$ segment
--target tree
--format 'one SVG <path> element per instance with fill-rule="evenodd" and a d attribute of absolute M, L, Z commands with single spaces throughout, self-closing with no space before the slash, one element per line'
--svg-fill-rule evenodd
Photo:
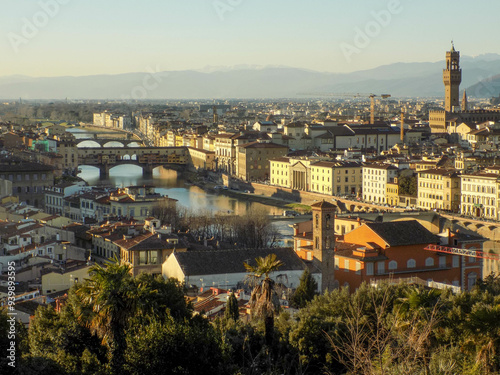
<path fill-rule="evenodd" d="M 498 274 L 490 273 L 488 276 L 483 279 L 478 280 L 476 287 L 483 292 L 487 291 L 491 294 L 495 296 L 496 296 L 500 295 L 500 274 Z"/>
<path fill-rule="evenodd" d="M 500 367 L 500 362 L 498 355 L 500 348 L 500 304 L 493 305 L 482 303 L 476 303 L 473 307 L 471 312 L 468 316 L 465 325 L 466 336 L 465 346 L 474 348 L 476 355 L 476 360 L 484 365 L 487 374 L 492 373 L 496 374 Z"/>
<path fill-rule="evenodd" d="M 313 299 L 317 292 L 318 285 L 316 281 L 312 276 L 308 268 L 306 268 L 301 276 L 300 280 L 299 285 L 291 298 L 292 306 L 297 308 L 301 308 L 305 307 L 307 303 Z"/>
<path fill-rule="evenodd" d="M 85 327 L 79 324 L 72 312 L 71 306 L 65 307 L 61 313 L 57 313 L 51 306 L 38 308 L 30 325 L 29 334 L 29 345 L 32 364 L 26 366 L 31 367 L 37 364 L 38 369 L 47 367 L 58 366 L 69 374 L 95 374 L 102 373 L 106 359 L 106 349 L 100 344 L 100 340 Z M 23 373 L 29 371 L 25 369 Z"/>
<path fill-rule="evenodd" d="M 77 287 L 76 292 L 82 303 L 80 307 L 79 316 L 83 323 L 101 338 L 103 344 L 107 345 L 109 349 L 110 365 L 113 372 L 117 373 L 121 371 L 125 346 L 125 329 L 129 319 L 135 311 L 136 294 L 134 290 L 129 265 L 121 265 L 116 261 L 104 267 L 97 265 L 93 266 L 90 270 L 91 277 Z"/>
<path fill-rule="evenodd" d="M 220 341 L 216 336 L 213 328 L 205 319 L 197 317 L 177 323 L 172 317 L 167 317 L 163 322 L 153 318 L 147 324 L 142 320 L 132 323 L 127 335 L 127 348 L 124 356 L 126 361 L 124 368 L 129 375 L 155 374 L 224 374 L 223 370 L 227 365 L 223 359 L 223 352 Z"/>
<path fill-rule="evenodd" d="M 226 306 L 225 315 L 225 319 L 232 319 L 236 322 L 239 318 L 239 311 L 238 302 L 234 293 L 233 291 L 228 299 Z"/>
<path fill-rule="evenodd" d="M 132 280 L 136 303 L 137 313 L 143 316 L 154 317 L 161 320 L 170 315 L 179 322 L 192 315 L 192 306 L 187 303 L 184 297 L 184 291 L 182 286 L 178 280 L 171 278 L 164 280 L 160 274 L 156 276 L 146 273 L 142 273 Z"/>
<path fill-rule="evenodd" d="M 417 176 L 400 176 L 398 180 L 399 193 L 403 195 L 417 196 L 418 187 L 418 185 L 417 187 L 418 181 Z"/>
<path fill-rule="evenodd" d="M 255 286 L 252 291 L 250 299 L 250 306 L 252 319 L 256 317 L 264 319 L 266 344 L 271 345 L 274 332 L 274 314 L 279 310 L 279 302 L 278 297 L 274 289 L 275 282 L 268 276 L 273 272 L 278 270 L 284 263 L 278 260 L 276 254 L 269 254 L 266 258 L 260 257 L 256 258 L 256 266 L 252 266 L 246 263 L 243 264 L 249 273 L 248 278 L 254 282 Z"/>

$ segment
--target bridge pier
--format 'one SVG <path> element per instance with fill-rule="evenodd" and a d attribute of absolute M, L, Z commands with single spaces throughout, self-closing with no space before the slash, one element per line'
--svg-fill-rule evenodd
<path fill-rule="evenodd" d="M 153 169 L 154 169 L 153 165 L 147 164 L 142 166 L 143 177 L 152 177 L 153 173 Z"/>
<path fill-rule="evenodd" d="M 109 177 L 109 169 L 110 169 L 108 164 L 102 164 L 98 166 L 100 167 L 99 168 L 100 174 L 99 172 L 100 178 L 101 179 L 105 179 Z"/>

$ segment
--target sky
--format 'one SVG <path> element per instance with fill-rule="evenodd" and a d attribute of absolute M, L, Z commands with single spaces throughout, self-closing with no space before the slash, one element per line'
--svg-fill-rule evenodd
<path fill-rule="evenodd" d="M 500 15 L 500 2 L 496 0 L 478 0 L 474 2 L 463 0 L 349 0 L 67 0 L 0 0 L 0 76 L 18 75 L 47 76 L 114 74 L 133 72 L 201 69 L 208 66 L 266 65 L 281 65 L 326 72 L 347 72 L 368 69 L 396 62 L 433 62 L 442 60 L 453 38 L 456 48 L 464 55 L 474 56 L 486 53 L 500 53 L 498 13 Z"/>

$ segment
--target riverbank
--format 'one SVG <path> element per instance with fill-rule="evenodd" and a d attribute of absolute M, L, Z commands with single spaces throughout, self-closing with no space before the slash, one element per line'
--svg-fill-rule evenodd
<path fill-rule="evenodd" d="M 218 194 L 245 201 L 259 203 L 265 205 L 281 208 L 285 210 L 294 210 L 301 213 L 306 213 L 310 211 L 310 206 L 296 203 L 296 201 L 282 198 L 273 197 L 262 194 L 251 193 L 240 190 L 228 189 L 215 189 L 218 184 L 211 180 L 211 176 L 208 174 L 202 177 L 199 173 L 183 170 L 177 170 L 179 176 L 186 180 L 188 184 L 191 184 L 199 187 L 205 191 L 212 194 Z"/>

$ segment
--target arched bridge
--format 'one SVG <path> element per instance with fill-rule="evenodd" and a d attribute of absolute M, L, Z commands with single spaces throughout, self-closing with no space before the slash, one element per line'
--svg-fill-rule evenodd
<path fill-rule="evenodd" d="M 184 165 L 188 163 L 189 155 L 187 147 L 94 147 L 88 148 L 78 148 L 78 164 L 94 166 L 99 168 L 101 178 L 106 178 L 109 174 L 109 170 L 116 166 L 126 164 L 133 164 L 142 167 L 144 175 L 151 175 L 154 168 L 160 166 L 171 164 Z"/>
<path fill-rule="evenodd" d="M 377 212 L 381 211 L 392 212 L 404 212 L 406 209 L 399 207 L 392 207 L 380 205 L 353 200 L 345 199 L 346 198 L 333 197 L 337 205 L 344 211 L 353 213 L 358 212 Z"/>
<path fill-rule="evenodd" d="M 135 143 L 139 145 L 143 145 L 144 143 L 142 140 L 138 139 L 130 139 L 110 138 L 80 138 L 76 140 L 76 145 L 78 146 L 82 144 L 80 143 L 87 142 L 93 142 L 98 143 L 101 147 L 105 147 L 108 143 L 112 142 L 116 142 L 121 144 L 122 146 L 126 147 L 130 145 L 131 144 Z"/>
<path fill-rule="evenodd" d="M 460 216 L 459 214 L 440 213 L 440 215 L 448 220 L 453 224 L 457 224 L 465 228 L 475 232 L 491 240 L 496 241 L 500 240 L 500 222 L 491 220 L 481 220 L 478 218 Z"/>

